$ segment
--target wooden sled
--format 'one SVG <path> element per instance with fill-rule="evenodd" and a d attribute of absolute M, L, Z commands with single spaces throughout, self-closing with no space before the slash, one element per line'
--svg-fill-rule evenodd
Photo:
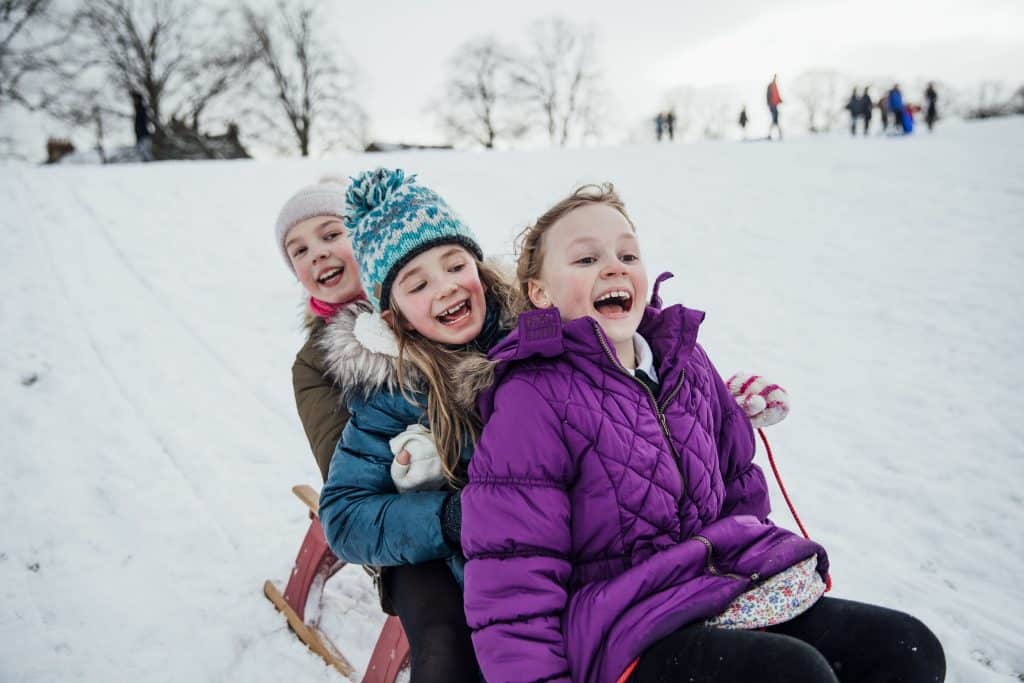
<path fill-rule="evenodd" d="M 328 547 L 318 516 L 318 493 L 308 485 L 298 485 L 291 490 L 309 509 L 311 522 L 298 553 L 290 578 L 283 594 L 273 582 L 268 580 L 264 585 L 264 594 L 286 618 L 289 626 L 300 640 L 346 678 L 355 681 L 356 671 L 337 647 L 318 629 L 317 624 L 305 622 L 305 610 L 310 593 L 314 586 L 321 592 L 328 579 L 345 565 Z M 395 683 L 399 673 L 409 665 L 409 644 L 398 617 L 389 616 L 384 625 L 361 683 Z"/>

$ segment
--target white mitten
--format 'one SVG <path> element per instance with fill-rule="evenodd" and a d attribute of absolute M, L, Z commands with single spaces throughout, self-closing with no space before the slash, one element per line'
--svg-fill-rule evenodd
<path fill-rule="evenodd" d="M 410 454 L 410 462 L 404 465 L 397 462 L 397 458 L 392 461 L 390 470 L 393 481 L 399 493 L 414 491 L 436 490 L 442 487 L 446 480 L 440 458 L 430 432 L 423 425 L 416 424 L 408 426 L 406 430 L 389 441 L 390 451 L 396 456 L 404 450 Z"/>
<path fill-rule="evenodd" d="M 788 394 L 781 386 L 769 382 L 760 376 L 743 373 L 736 373 L 726 382 L 730 392 L 740 407 L 750 419 L 753 427 L 758 428 L 770 426 L 782 421 L 789 413 L 790 403 Z"/>

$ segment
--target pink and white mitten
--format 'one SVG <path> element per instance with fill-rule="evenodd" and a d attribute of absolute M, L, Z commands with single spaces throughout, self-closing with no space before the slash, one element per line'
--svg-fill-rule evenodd
<path fill-rule="evenodd" d="M 750 419 L 753 427 L 758 428 L 770 426 L 782 421 L 789 413 L 790 405 L 788 393 L 779 385 L 772 383 L 760 376 L 743 373 L 735 373 L 727 382 L 728 389 L 740 407 Z"/>

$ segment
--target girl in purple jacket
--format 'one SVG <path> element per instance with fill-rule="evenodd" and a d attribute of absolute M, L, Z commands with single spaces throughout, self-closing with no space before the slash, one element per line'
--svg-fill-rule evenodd
<path fill-rule="evenodd" d="M 481 668 L 488 681 L 809 681 L 942 681 L 946 670 L 941 644 L 921 622 L 899 611 L 823 596 L 829 559 L 821 546 L 769 522 L 769 498 L 763 473 L 755 464 L 752 427 L 696 339 L 704 314 L 678 305 L 661 309 L 655 281 L 651 305 L 644 306 L 649 284 L 633 225 L 612 186 L 585 186 L 550 210 L 524 234 L 518 266 L 519 282 L 533 309 L 519 316 L 518 328 L 491 350 L 493 381 L 479 399 L 483 428 L 461 498 L 466 611 Z"/>

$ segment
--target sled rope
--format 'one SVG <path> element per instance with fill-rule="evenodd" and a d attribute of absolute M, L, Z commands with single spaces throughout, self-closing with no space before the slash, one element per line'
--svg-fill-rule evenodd
<path fill-rule="evenodd" d="M 777 482 L 791 513 L 804 537 L 810 541 L 810 537 L 803 524 L 792 502 L 783 482 L 774 458 L 773 452 L 764 432 L 760 427 L 757 430 L 764 445 L 767 453 L 768 459 Z M 830 591 L 832 587 L 832 583 L 830 573 L 826 574 L 826 592 Z"/>

